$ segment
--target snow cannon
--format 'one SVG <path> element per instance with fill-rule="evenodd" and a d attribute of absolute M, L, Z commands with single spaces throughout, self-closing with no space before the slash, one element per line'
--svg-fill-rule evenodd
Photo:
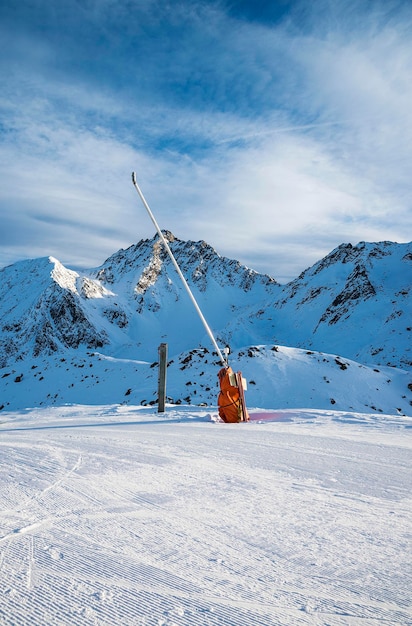
<path fill-rule="evenodd" d="M 157 231 L 161 241 L 174 266 L 181 281 L 190 298 L 201 321 L 218 355 L 223 367 L 218 374 L 220 385 L 220 392 L 218 397 L 219 415 L 224 422 L 235 423 L 242 421 L 249 421 L 249 416 L 246 407 L 244 392 L 246 385 L 246 381 L 242 377 L 241 372 L 234 373 L 228 364 L 228 355 L 230 351 L 228 347 L 224 349 L 225 355 L 224 357 L 209 326 L 168 244 L 138 184 L 135 172 L 132 172 L 132 182 L 149 216 Z"/>
<path fill-rule="evenodd" d="M 220 418 L 227 423 L 236 423 L 244 421 L 249 421 L 250 418 L 246 406 L 244 391 L 247 389 L 246 382 L 240 371 L 235 373 L 230 366 L 219 369 L 218 376 L 220 387 L 220 392 L 218 398 L 218 410 Z"/>

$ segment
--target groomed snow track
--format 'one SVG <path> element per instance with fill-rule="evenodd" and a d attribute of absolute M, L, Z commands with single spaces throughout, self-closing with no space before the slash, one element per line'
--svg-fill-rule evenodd
<path fill-rule="evenodd" d="M 336 415 L 300 417 L 288 422 L 232 425 L 214 424 L 201 412 L 172 411 L 162 419 L 131 408 L 76 407 L 17 416 L 8 413 L 0 427 L 0 623 L 8 626 L 20 624 L 187 626 L 376 625 L 412 624 L 410 601 L 411 576 L 408 536 L 411 512 L 410 485 L 411 441 L 407 422 L 383 416 L 379 425 L 339 422 Z"/>

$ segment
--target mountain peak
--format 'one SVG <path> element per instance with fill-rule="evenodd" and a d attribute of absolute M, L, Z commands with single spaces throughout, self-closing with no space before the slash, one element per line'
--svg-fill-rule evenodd
<path fill-rule="evenodd" d="M 165 239 L 170 243 L 172 243 L 176 238 L 172 232 L 171 231 L 162 229 L 161 231 Z"/>
<path fill-rule="evenodd" d="M 79 277 L 78 273 L 72 270 L 67 269 L 63 264 L 54 257 L 50 256 L 49 259 L 50 263 L 54 266 L 50 274 L 52 278 L 61 288 L 70 290 L 74 293 L 77 293 L 77 289 L 76 282 Z"/>
<path fill-rule="evenodd" d="M 229 342 L 234 350 L 248 344 L 271 343 L 327 351 L 365 362 L 411 367 L 411 272 L 412 244 L 397 244 L 393 242 L 342 244 L 291 283 L 281 286 L 272 277 L 258 273 L 244 266 L 238 261 L 221 256 L 205 241 L 182 241 L 166 229 L 164 235 L 201 309 L 219 342 Z M 98 268 L 80 273 L 68 269 L 54 257 L 50 257 L 21 262 L 0 271 L 0 359 L 2 363 L 21 358 L 30 353 L 103 346 L 107 355 L 151 359 L 160 341 L 168 341 L 171 354 L 207 345 L 209 341 L 160 238 L 156 235 L 115 253 Z"/>

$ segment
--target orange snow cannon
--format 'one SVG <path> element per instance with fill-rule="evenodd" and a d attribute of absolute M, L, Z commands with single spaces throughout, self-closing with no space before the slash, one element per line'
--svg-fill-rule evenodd
<path fill-rule="evenodd" d="M 244 393 L 245 387 L 245 382 L 240 372 L 234 373 L 231 367 L 224 367 L 218 373 L 220 388 L 220 392 L 218 398 L 218 410 L 220 418 L 227 423 L 236 423 L 244 421 L 249 421 L 249 415 L 246 406 Z"/>

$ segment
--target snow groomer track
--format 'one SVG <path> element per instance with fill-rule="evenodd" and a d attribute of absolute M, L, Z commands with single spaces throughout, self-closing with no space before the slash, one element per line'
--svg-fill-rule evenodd
<path fill-rule="evenodd" d="M 170 408 L 160 417 L 150 409 L 123 406 L 91 407 L 74 406 L 0 414 L 0 624 L 19 624 L 187 626 L 358 625 L 412 625 L 410 549 L 411 418 L 313 411 L 277 411 L 275 421 L 228 425 L 214 422 L 208 411 L 189 407 Z"/>

